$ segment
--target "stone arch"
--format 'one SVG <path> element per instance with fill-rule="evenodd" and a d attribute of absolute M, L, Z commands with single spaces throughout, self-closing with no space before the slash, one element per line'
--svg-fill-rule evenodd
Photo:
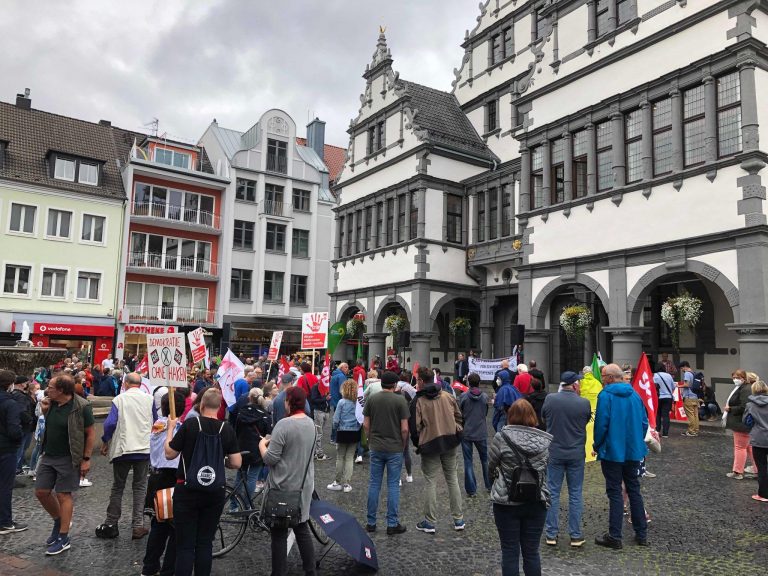
<path fill-rule="evenodd" d="M 384 318 L 382 316 L 383 311 L 385 310 L 387 306 L 393 303 L 397 303 L 402 307 L 406 314 L 406 316 L 410 326 L 413 326 L 412 316 L 410 307 L 404 298 L 400 295 L 396 295 L 392 296 L 388 296 L 380 303 L 375 312 L 373 326 L 369 325 L 369 329 L 375 328 L 376 331 L 383 331 Z"/>
<path fill-rule="evenodd" d="M 468 293 L 455 293 L 446 294 L 440 298 L 432 308 L 430 315 L 430 321 L 434 322 L 436 320 L 438 315 L 444 306 L 454 300 L 468 300 L 478 305 L 479 310 L 481 307 L 481 302 L 472 297 L 472 295 Z"/>
<path fill-rule="evenodd" d="M 367 316 L 367 312 L 365 306 L 357 300 L 350 300 L 345 303 L 338 311 L 336 315 L 336 320 L 340 321 L 348 311 L 354 308 L 358 309 L 359 311 Z"/>
<path fill-rule="evenodd" d="M 560 288 L 572 284 L 581 284 L 593 292 L 600 300 L 604 309 L 609 311 L 609 298 L 603 286 L 596 279 L 584 274 L 577 274 L 573 277 L 564 278 L 559 277 L 549 282 L 541 291 L 536 298 L 532 306 L 531 313 L 532 322 L 534 328 L 541 329 L 545 328 L 544 324 L 549 307 Z"/>
<path fill-rule="evenodd" d="M 739 323 L 739 290 L 728 278 L 713 266 L 694 260 L 686 260 L 684 266 L 670 270 L 663 263 L 645 273 L 638 281 L 629 294 L 627 301 L 627 309 L 631 326 L 639 326 L 644 300 L 659 280 L 671 274 L 679 272 L 687 272 L 692 273 L 718 286 L 722 291 L 732 310 L 734 323 Z"/>

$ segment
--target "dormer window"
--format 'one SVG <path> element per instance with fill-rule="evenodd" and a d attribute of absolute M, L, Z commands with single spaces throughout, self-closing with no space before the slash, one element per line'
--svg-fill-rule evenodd
<path fill-rule="evenodd" d="M 190 165 L 190 154 L 170 149 L 160 148 L 154 148 L 154 161 L 158 163 L 181 168 L 189 169 Z"/>
<path fill-rule="evenodd" d="M 100 163 L 93 161 L 55 154 L 52 159 L 53 161 L 53 178 L 61 180 L 94 186 L 99 186 Z"/>

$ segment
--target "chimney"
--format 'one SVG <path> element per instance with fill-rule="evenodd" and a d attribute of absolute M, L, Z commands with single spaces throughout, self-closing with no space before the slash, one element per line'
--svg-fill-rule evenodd
<path fill-rule="evenodd" d="M 99 123 L 100 126 L 111 127 L 111 121 L 107 120 L 100 120 Z"/>
<path fill-rule="evenodd" d="M 307 140 L 308 146 L 312 148 L 324 162 L 324 144 L 325 122 L 316 117 L 316 118 L 307 125 Z"/>
<path fill-rule="evenodd" d="M 31 106 L 30 90 L 29 88 L 25 88 L 24 94 L 17 94 L 16 99 L 16 106 L 21 109 L 30 110 Z"/>

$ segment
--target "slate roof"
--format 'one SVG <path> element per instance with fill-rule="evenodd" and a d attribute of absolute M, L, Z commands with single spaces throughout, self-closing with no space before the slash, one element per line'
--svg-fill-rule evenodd
<path fill-rule="evenodd" d="M 427 131 L 430 142 L 437 145 L 474 156 L 490 160 L 499 160 L 497 156 L 489 149 L 459 105 L 458 101 L 453 94 L 408 81 L 398 79 L 398 84 L 406 88 L 403 97 L 410 99 L 411 107 L 416 111 L 414 122 L 417 127 Z"/>
<path fill-rule="evenodd" d="M 343 168 L 346 160 L 346 149 L 344 148 L 328 144 L 324 144 L 324 155 L 323 160 L 329 172 L 331 182 L 333 182 L 337 179 Z M 301 146 L 307 146 L 307 140 L 304 138 L 296 137 L 297 143 Z"/>
<path fill-rule="evenodd" d="M 128 154 L 122 154 L 122 146 L 118 146 L 115 137 L 116 128 L 34 109 L 26 110 L 9 103 L 0 102 L 0 140 L 8 143 L 4 159 L 0 167 L 0 178 L 44 186 L 55 189 L 117 199 L 125 199 L 125 192 L 117 162 L 118 158 L 125 158 Z M 55 179 L 50 176 L 47 156 L 52 151 L 102 162 L 101 182 L 98 187 Z"/>

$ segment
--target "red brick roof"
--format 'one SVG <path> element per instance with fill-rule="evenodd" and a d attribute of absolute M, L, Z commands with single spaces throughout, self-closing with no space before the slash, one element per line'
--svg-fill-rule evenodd
<path fill-rule="evenodd" d="M 346 149 L 344 148 L 328 144 L 324 144 L 324 156 L 323 160 L 329 170 L 329 178 L 331 182 L 334 182 L 340 174 L 344 166 L 346 155 Z M 307 146 L 307 139 L 298 137 L 296 139 L 298 144 L 302 146 Z"/>

